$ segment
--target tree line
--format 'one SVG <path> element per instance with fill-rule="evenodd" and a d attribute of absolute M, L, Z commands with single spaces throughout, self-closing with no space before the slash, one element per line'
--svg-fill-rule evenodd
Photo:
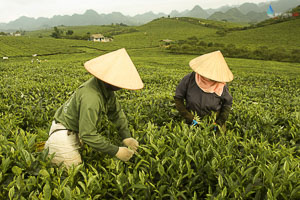
<path fill-rule="evenodd" d="M 239 47 L 232 43 L 226 44 L 214 42 L 201 41 L 200 42 L 196 36 L 188 38 L 187 40 L 180 40 L 175 42 L 171 44 L 166 47 L 167 50 L 173 53 L 196 54 L 198 55 L 208 53 L 213 51 L 220 50 L 223 54 L 226 57 L 241 58 L 263 60 L 268 60 L 288 62 L 300 62 L 300 50 L 299 48 L 289 51 L 282 47 L 272 48 L 265 46 L 259 46 L 255 48 L 250 48 L 245 46 Z"/>

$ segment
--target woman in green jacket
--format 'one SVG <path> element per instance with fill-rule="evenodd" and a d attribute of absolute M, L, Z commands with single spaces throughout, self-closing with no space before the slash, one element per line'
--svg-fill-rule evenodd
<path fill-rule="evenodd" d="M 214 124 L 214 129 L 215 131 L 218 125 L 223 126 L 228 118 L 232 105 L 232 97 L 229 92 L 226 82 L 232 81 L 233 77 L 232 73 L 228 67 L 226 62 L 220 50 L 215 52 L 209 53 L 198 57 L 190 61 L 190 66 L 194 71 L 183 78 L 177 86 L 175 96 L 174 96 L 176 108 L 189 124 L 196 125 L 199 123 L 191 111 L 197 114 L 200 119 L 207 115 L 209 115 L 213 112 L 217 112 L 217 118 Z"/>
<path fill-rule="evenodd" d="M 138 147 L 138 142 L 132 137 L 128 128 L 128 123 L 122 109 L 115 96 L 114 91 L 118 90 L 122 88 L 131 90 L 135 90 L 143 88 L 143 83 L 135 67 L 125 49 L 121 49 L 93 59 L 84 64 L 85 68 L 94 76 L 81 85 L 63 105 L 56 111 L 49 134 L 49 137 L 44 147 L 49 149 L 49 154 L 55 153 L 52 162 L 56 164 L 63 163 L 68 167 L 72 165 L 76 165 L 82 162 L 78 149 L 80 148 L 80 141 L 103 153 L 115 156 L 123 161 L 127 161 L 131 158 Z M 109 120 L 113 122 L 118 130 L 121 138 L 125 147 L 119 147 L 111 143 L 102 135 L 97 131 L 97 127 L 101 119 L 106 114 Z"/>

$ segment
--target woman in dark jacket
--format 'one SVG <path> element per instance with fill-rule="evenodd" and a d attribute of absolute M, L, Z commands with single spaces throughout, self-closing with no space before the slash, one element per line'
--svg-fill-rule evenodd
<path fill-rule="evenodd" d="M 200 56 L 190 61 L 190 67 L 195 71 L 185 76 L 180 82 L 176 89 L 175 97 L 174 95 L 176 107 L 180 113 L 185 119 L 187 123 L 195 125 L 198 123 L 191 111 L 197 114 L 200 119 L 207 115 L 209 115 L 213 112 L 217 112 L 217 117 L 215 123 L 216 125 L 223 126 L 228 118 L 232 105 L 232 97 L 229 92 L 226 82 L 229 82 L 233 80 L 233 76 L 221 52 L 217 51 Z"/>

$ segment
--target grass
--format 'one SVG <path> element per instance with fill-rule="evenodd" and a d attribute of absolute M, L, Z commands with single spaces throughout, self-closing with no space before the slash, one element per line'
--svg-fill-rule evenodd
<path fill-rule="evenodd" d="M 84 199 L 88 197 L 106 199 L 131 199 L 149 199 L 153 198 L 196 199 L 214 198 L 219 199 L 297 199 L 299 183 L 299 133 L 300 108 L 299 97 L 300 69 L 299 64 L 227 58 L 227 62 L 234 75 L 234 80 L 228 84 L 233 98 L 233 109 L 228 121 L 226 134 L 215 135 L 210 129 L 210 121 L 202 120 L 199 130 L 184 124 L 175 108 L 173 97 L 177 85 L 184 75 L 192 71 L 187 62 L 196 56 L 169 54 L 157 48 L 138 49 L 133 47 L 128 52 L 138 70 L 145 85 L 144 89 L 137 91 L 120 90 L 116 93 L 128 119 L 131 132 L 140 144 L 139 154 L 126 163 L 94 151 L 86 145 L 81 152 L 84 163 L 76 168 L 66 171 L 51 165 L 44 153 L 36 153 L 34 143 L 48 139 L 47 133 L 56 109 L 65 102 L 77 87 L 92 76 L 83 68 L 83 63 L 103 52 L 91 49 L 86 53 L 43 56 L 49 62 L 31 63 L 20 57 L 0 63 L 1 86 L 0 95 L 0 143 L 1 163 L 0 198 L 33 199 L 43 198 L 48 199 Z M 102 125 L 107 131 L 110 140 L 116 144 L 120 142 L 109 127 L 113 126 L 105 121 Z"/>
<path fill-rule="evenodd" d="M 111 33 L 114 31 L 120 31 L 120 34 L 114 36 L 114 41 L 109 43 L 97 43 L 80 40 L 75 40 L 55 39 L 46 37 L 42 38 L 38 38 L 39 35 L 48 35 L 53 30 L 42 30 L 26 33 L 27 37 L 21 37 L 17 38 L 11 37 L 0 37 L 0 56 L 29 56 L 33 54 L 56 54 L 88 52 L 92 49 L 98 49 L 100 53 L 104 51 L 109 51 L 124 47 L 127 49 L 145 49 L 158 48 L 165 43 L 160 40 L 169 39 L 176 41 L 183 40 L 195 36 L 201 41 L 219 43 L 226 45 L 233 44 L 239 47 L 254 49 L 260 46 L 265 46 L 271 49 L 276 48 L 290 51 L 299 47 L 300 43 L 298 35 L 300 27 L 300 21 L 299 19 L 247 30 L 229 32 L 226 36 L 222 37 L 216 34 L 217 31 L 224 28 L 240 27 L 240 25 L 224 22 L 220 22 L 191 18 L 160 18 L 142 26 L 132 27 L 110 26 L 94 26 L 72 27 L 59 27 L 66 30 L 74 30 L 74 34 L 98 33 Z M 135 29 L 135 32 L 125 33 L 131 28 Z"/>
<path fill-rule="evenodd" d="M 85 41 L 34 37 L 0 37 L 0 55 L 11 57 L 7 60 L 0 60 L 0 158 L 0 199 L 84 199 L 88 198 L 103 199 L 299 199 L 299 143 L 300 101 L 299 97 L 300 71 L 299 63 L 288 63 L 230 58 L 225 58 L 234 75 L 234 80 L 228 84 L 233 98 L 233 108 L 227 123 L 227 132 L 218 135 L 211 131 L 211 118 L 202 120 L 198 129 L 185 124 L 175 107 L 173 97 L 179 81 L 188 73 L 192 71 L 187 63 L 198 55 L 170 54 L 159 46 L 161 39 L 181 40 L 195 35 L 205 40 L 211 39 L 222 40 L 215 33 L 220 27 L 224 26 L 223 22 L 215 22 L 212 27 L 205 26 L 194 19 L 184 18 L 176 20 L 164 18 L 136 28 L 137 32 L 116 35 L 112 43 L 97 43 Z M 103 54 L 122 47 L 126 48 L 145 85 L 144 89 L 137 91 L 120 90 L 116 94 L 128 119 L 130 132 L 140 143 L 139 153 L 126 163 L 94 151 L 88 145 L 81 149 L 83 164 L 69 170 L 52 166 L 45 151 L 39 153 L 34 150 L 36 142 L 47 140 L 49 128 L 55 112 L 70 96 L 76 88 L 92 76 L 83 67 L 84 62 Z M 283 23 L 250 30 L 229 33 L 223 42 L 250 46 L 261 40 L 270 45 L 286 47 L 280 40 L 271 45 L 270 35 L 262 35 L 266 31 L 275 37 L 275 30 L 288 37 L 297 45 L 298 41 L 293 31 L 279 30 L 283 27 L 287 28 L 298 21 L 287 24 Z M 120 145 L 120 140 L 115 135 L 113 124 L 108 123 L 104 117 L 100 127 L 105 130 L 104 134 L 115 144 Z M 32 54 L 38 53 L 42 63 L 31 63 Z M 97 27 L 78 27 L 77 33 L 84 33 Z M 111 31 L 109 27 L 98 27 L 103 30 Z"/>
<path fill-rule="evenodd" d="M 300 44 L 299 34 L 300 28 L 300 19 L 295 19 L 297 20 L 293 20 L 276 24 L 270 25 L 264 27 L 260 27 L 252 29 L 240 31 L 236 31 L 229 33 L 224 37 L 209 37 L 206 39 L 222 43 L 230 43 L 235 44 L 238 46 L 243 46 L 250 47 L 254 48 L 258 46 L 266 46 L 270 48 L 280 48 L 288 50 L 299 48 Z"/>
<path fill-rule="evenodd" d="M 103 26 L 91 25 L 89 26 L 58 26 L 59 29 L 64 31 L 73 30 L 74 33 L 72 34 L 77 35 L 84 35 L 88 33 L 88 32 L 92 34 L 107 32 L 112 30 L 116 29 L 116 26 Z M 55 30 L 52 28 L 47 28 L 47 29 L 32 31 L 30 31 L 26 32 L 26 36 L 35 37 L 50 37 L 53 31 Z"/>

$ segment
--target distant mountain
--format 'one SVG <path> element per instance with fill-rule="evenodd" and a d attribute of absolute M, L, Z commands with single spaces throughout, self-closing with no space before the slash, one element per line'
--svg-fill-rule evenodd
<path fill-rule="evenodd" d="M 108 25 L 114 23 L 122 23 L 131 25 L 135 25 L 145 23 L 145 19 L 141 16 L 141 23 L 136 22 L 135 18 L 126 16 L 119 12 L 115 12 L 108 14 L 99 14 L 93 10 L 88 10 L 83 14 L 73 14 L 72 16 L 66 15 L 62 16 L 60 15 L 56 15 L 51 18 L 37 18 L 37 19 L 26 17 L 21 17 L 11 22 L 6 24 L 4 23 L 0 24 L 0 30 L 6 30 L 11 29 L 20 30 L 34 30 L 44 28 L 52 27 L 61 25 L 70 26 L 96 25 Z M 156 14 L 155 16 L 150 17 L 149 21 L 153 20 L 153 19 L 157 18 Z"/>
<path fill-rule="evenodd" d="M 202 18 L 206 19 L 209 15 L 206 11 L 199 6 L 198 5 L 196 6 L 191 10 L 186 10 L 182 12 L 178 12 L 177 10 L 170 11 L 172 12 L 168 15 L 171 17 L 187 17 Z"/>
<path fill-rule="evenodd" d="M 243 14 L 238 8 L 233 8 L 224 13 L 222 12 L 217 12 L 211 15 L 208 19 L 212 20 L 221 21 L 227 21 L 239 23 L 248 22 L 246 23 L 254 22 L 258 22 L 263 20 L 269 18 L 266 13 L 267 12 L 261 12 L 261 13 L 253 11 L 248 12 L 247 14 Z"/>
<path fill-rule="evenodd" d="M 245 15 L 237 8 L 233 8 L 229 10 L 225 13 L 228 17 L 229 15 L 229 17 L 228 21 L 237 22 L 245 22 L 247 20 Z"/>
<path fill-rule="evenodd" d="M 56 15 L 51 18 L 37 18 L 37 19 L 26 17 L 21 17 L 11 22 L 7 23 L 0 23 L 0 30 L 33 30 L 52 27 L 61 25 L 70 26 L 98 25 L 109 25 L 113 23 L 121 23 L 129 25 L 139 25 L 144 24 L 155 19 L 166 15 L 162 13 L 156 14 L 152 12 L 148 12 L 143 14 L 134 16 L 135 17 L 126 16 L 119 12 L 113 12 L 109 14 L 99 14 L 93 10 L 88 10 L 83 14 L 63 15 Z"/>
<path fill-rule="evenodd" d="M 248 23 L 256 23 L 264 20 L 269 18 L 267 15 L 266 11 L 268 10 L 269 5 L 271 5 L 274 11 L 274 12 L 278 14 L 283 13 L 295 7 L 300 4 L 300 0 L 277 0 L 279 1 L 274 1 L 256 4 L 252 3 L 245 3 L 241 5 L 234 8 L 230 8 L 229 10 L 225 11 L 219 11 L 214 13 L 207 18 L 211 20 L 223 21 L 227 21 L 239 23 L 245 22 Z M 210 12 L 212 11 L 211 9 Z"/>
<path fill-rule="evenodd" d="M 260 9 L 260 11 L 266 11 L 271 3 L 273 9 L 275 13 L 282 13 L 287 11 L 299 5 L 300 5 L 300 0 L 277 0 L 279 1 L 274 1 L 263 3 L 259 3 L 258 5 Z"/>
<path fill-rule="evenodd" d="M 179 12 L 176 10 L 172 10 L 170 14 L 168 14 L 172 17 L 179 17 L 180 16 L 180 12 Z"/>
<path fill-rule="evenodd" d="M 238 8 L 243 14 L 247 14 L 247 13 L 251 12 L 255 11 L 253 12 L 258 12 L 262 11 L 257 4 L 251 3 L 245 3 L 238 7 Z"/>
<path fill-rule="evenodd" d="M 227 5 L 225 6 L 223 6 L 219 8 L 215 9 L 208 9 L 206 10 L 209 15 L 211 15 L 215 13 L 216 12 L 226 12 L 233 7 Z"/>
<path fill-rule="evenodd" d="M 206 18 L 210 15 L 208 13 L 199 6 L 195 6 L 193 9 L 185 14 L 184 13 L 185 17 L 189 17 L 202 18 Z"/>
<path fill-rule="evenodd" d="M 265 12 L 259 12 L 251 11 L 246 14 L 246 18 L 250 21 L 248 22 L 255 23 L 256 23 L 270 18 L 269 17 Z"/>
<path fill-rule="evenodd" d="M 159 18 L 165 16 L 167 16 L 163 13 L 155 14 L 151 11 L 152 12 L 148 12 L 143 14 L 135 15 L 135 16 L 131 18 L 130 22 L 127 24 L 131 25 L 129 24 L 137 25 L 146 23 L 153 20 L 154 19 Z"/>
<path fill-rule="evenodd" d="M 238 22 L 238 23 L 243 22 L 246 20 L 247 20 L 245 15 L 242 13 L 236 8 L 232 8 L 225 12 L 226 13 L 220 12 L 216 12 L 209 17 L 208 19 L 213 20 L 219 21 L 223 21 Z"/>
<path fill-rule="evenodd" d="M 147 23 L 157 18 L 170 16 L 171 17 L 187 17 L 202 18 L 214 20 L 222 20 L 241 23 L 252 23 L 264 20 L 268 18 L 266 11 L 271 3 L 275 13 L 281 13 L 300 5 L 300 0 L 277 0 L 279 1 L 274 1 L 256 4 L 252 3 L 246 3 L 236 6 L 225 6 L 215 9 L 209 9 L 205 10 L 197 5 L 191 10 L 186 10 L 181 12 L 174 10 L 169 14 L 160 13 L 156 14 L 150 11 L 146 13 L 133 16 L 126 16 L 119 12 L 115 12 L 108 14 L 99 14 L 93 10 L 88 10 L 83 14 L 63 15 L 58 15 L 48 18 L 41 17 L 36 19 L 23 16 L 15 20 L 8 23 L 0 23 L 0 31 L 30 30 L 34 30 L 53 27 L 61 25 L 70 26 L 97 25 L 108 25 L 114 23 L 121 23 L 129 25 L 139 25 Z"/>

